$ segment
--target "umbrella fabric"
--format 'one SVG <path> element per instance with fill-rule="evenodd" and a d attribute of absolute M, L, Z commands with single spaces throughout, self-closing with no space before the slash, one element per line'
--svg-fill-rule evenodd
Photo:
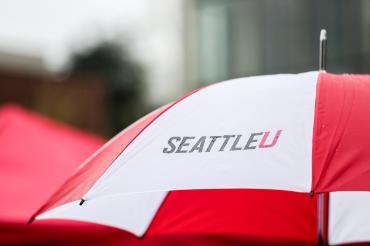
<path fill-rule="evenodd" d="M 281 245 L 314 245 L 316 238 L 315 207 L 316 199 L 303 194 L 279 191 L 268 191 L 264 194 L 254 190 L 175 191 L 167 196 L 166 201 L 158 212 L 144 239 L 139 239 L 130 233 L 111 227 L 96 224 L 66 220 L 42 220 L 27 226 L 27 221 L 36 208 L 41 206 L 45 201 L 58 187 L 80 164 L 89 154 L 101 145 L 102 140 L 40 116 L 13 105 L 2 106 L 0 113 L 0 141 L 3 148 L 0 154 L 1 181 L 0 224 L 0 245 L 26 244 L 31 245 L 79 245 L 83 244 L 96 245 L 243 245 L 262 245 L 266 244 Z M 104 148 L 112 150 L 113 145 L 130 139 L 130 134 L 135 133 L 134 125 L 119 135 Z M 162 111 L 160 110 L 143 119 L 150 119 Z M 263 217 L 257 216 L 260 210 L 265 211 Z M 300 220 L 293 219 L 303 214 L 304 219 Z M 227 203 L 218 202 L 221 196 Z M 121 151 L 117 144 L 116 155 Z M 203 220 L 205 216 L 212 219 Z M 93 157 L 87 162 L 91 163 Z M 181 213 L 177 208 L 181 207 Z M 205 229 L 208 233 L 204 234 Z"/>
<path fill-rule="evenodd" d="M 370 118 L 366 109 L 370 99 L 370 77 L 358 75 L 335 75 L 324 73 L 311 72 L 295 75 L 274 75 L 237 79 L 214 85 L 194 92 L 144 118 L 123 132 L 101 149 L 42 206 L 35 215 L 39 218 L 63 218 L 94 222 L 119 227 L 138 236 L 161 235 L 241 235 L 259 239 L 262 234 L 278 242 L 285 238 L 308 242 L 316 241 L 313 231 L 319 232 L 331 244 L 362 242 L 370 241 L 370 224 L 365 222 L 368 217 L 370 182 L 369 162 Z M 262 222 L 266 213 L 272 218 L 275 213 L 265 212 L 276 208 L 281 214 L 281 219 L 291 225 L 298 221 L 314 221 L 303 226 L 307 232 L 297 237 L 291 236 L 289 230 L 278 232 L 277 228 L 272 229 L 262 228 L 255 231 L 247 226 L 257 222 L 253 220 L 244 221 L 243 212 L 231 205 L 235 196 L 228 197 L 226 193 L 237 192 L 238 189 L 247 189 L 237 200 L 244 204 L 259 200 L 252 194 L 257 188 L 270 206 L 260 210 L 252 210 Z M 284 203 L 281 207 L 288 208 L 290 203 L 285 193 L 302 196 L 308 207 L 299 213 L 279 209 L 279 202 Z M 314 204 L 315 194 L 325 194 L 331 191 L 329 207 L 325 197 L 317 208 Z M 230 215 L 236 220 L 229 225 L 217 223 L 215 217 L 223 218 L 225 214 Z M 182 203 L 175 203 L 181 198 L 169 199 L 176 195 L 186 196 L 188 191 L 192 195 Z M 217 194 L 211 205 L 201 206 L 202 202 L 212 200 L 211 192 Z M 212 210 L 207 207 L 220 206 L 223 210 Z M 195 202 L 195 209 L 187 210 Z M 167 192 L 174 190 L 190 190 L 186 191 Z M 161 213 L 172 215 L 160 217 Z M 224 211 L 233 210 L 230 214 Z"/>
<path fill-rule="evenodd" d="M 100 147 L 103 141 L 102 139 L 50 120 L 14 105 L 7 105 L 0 108 L 0 229 L 0 245 L 21 243 L 28 244 L 45 244 L 49 242 L 79 242 L 86 241 L 86 235 L 92 231 L 96 231 L 94 239 L 101 238 L 106 238 L 101 236 L 113 230 L 106 227 L 83 223 L 48 221 L 32 227 L 25 225 L 35 209 L 39 208 L 91 153 Z"/>

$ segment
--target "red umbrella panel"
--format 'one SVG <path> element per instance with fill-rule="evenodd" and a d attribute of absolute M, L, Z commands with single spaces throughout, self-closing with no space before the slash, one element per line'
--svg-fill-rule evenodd
<path fill-rule="evenodd" d="M 111 237 L 116 232 L 111 228 L 85 223 L 54 221 L 46 221 L 30 227 L 26 224 L 29 218 L 65 181 L 88 156 L 99 148 L 103 143 L 103 139 L 49 119 L 15 105 L 9 104 L 0 107 L 0 229 L 0 245 L 32 244 L 43 245 L 51 242 L 80 244 L 87 241 L 86 236 L 94 232 L 93 242 L 100 242 L 108 239 L 107 234 Z"/>

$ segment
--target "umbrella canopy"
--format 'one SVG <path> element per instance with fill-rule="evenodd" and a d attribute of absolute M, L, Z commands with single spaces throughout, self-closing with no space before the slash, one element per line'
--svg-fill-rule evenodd
<path fill-rule="evenodd" d="M 38 219 L 59 218 L 89 221 L 121 228 L 138 236 L 169 235 L 181 238 L 185 235 L 235 235 L 250 241 L 288 243 L 315 243 L 319 240 L 328 240 L 330 244 L 354 243 L 370 241 L 370 225 L 369 221 L 370 192 L 370 117 L 367 113 L 367 106 L 370 102 L 370 76 L 361 75 L 335 75 L 322 72 L 310 72 L 296 75 L 273 75 L 237 79 L 213 85 L 196 91 L 148 115 L 119 134 L 93 155 L 35 214 Z M 317 193 L 319 198 L 316 206 Z"/>
<path fill-rule="evenodd" d="M 52 242 L 64 243 L 69 245 L 73 243 L 80 244 L 86 241 L 90 243 L 108 242 L 113 235 L 117 234 L 117 230 L 97 225 L 83 223 L 55 221 L 46 221 L 31 227 L 25 224 L 29 218 L 65 181 L 82 162 L 102 145 L 103 139 L 97 137 L 46 118 L 15 105 L 8 105 L 0 107 L 0 221 L 0 245 L 31 244 L 43 245 Z M 90 235 L 94 231 L 94 238 Z"/>
<path fill-rule="evenodd" d="M 314 209 L 306 214 L 307 220 L 294 223 L 286 223 L 284 215 L 288 212 L 298 214 L 309 206 L 315 206 L 314 201 L 302 195 L 298 196 L 290 193 L 276 192 L 266 196 L 246 190 L 226 191 L 215 190 L 204 193 L 174 192 L 169 194 L 167 198 L 170 205 L 174 202 L 182 204 L 184 208 L 182 215 L 170 207 L 163 207 L 158 214 L 156 221 L 148 231 L 152 234 L 146 236 L 144 240 L 137 238 L 133 235 L 115 228 L 84 222 L 56 220 L 43 220 L 29 226 L 26 222 L 35 210 L 43 204 L 58 187 L 79 166 L 82 161 L 102 144 L 102 140 L 93 136 L 41 116 L 14 105 L 5 105 L 0 110 L 0 141 L 3 151 L 0 151 L 0 194 L 2 198 L 0 204 L 0 245 L 7 245 L 25 244 L 46 245 L 54 244 L 61 245 L 79 245 L 83 244 L 96 245 L 171 245 L 178 244 L 225 245 L 279 243 L 283 245 L 290 244 L 304 243 L 308 244 L 315 234 Z M 215 214 L 223 214 L 222 218 L 218 216 L 207 226 L 229 226 L 231 232 L 237 228 L 240 234 L 229 236 L 217 231 L 209 235 L 201 235 L 193 232 L 205 230 L 196 227 L 197 219 L 193 223 L 179 224 L 188 214 L 203 213 L 202 210 Z M 274 205 L 274 211 L 281 210 L 276 213 L 270 212 L 268 201 L 272 196 L 279 197 L 280 203 Z M 217 201 L 219 196 L 225 197 L 230 203 L 211 207 L 213 211 L 209 210 L 211 201 Z M 266 217 L 269 223 L 254 215 L 254 210 L 266 208 Z M 241 219 L 236 219 L 234 210 L 245 211 Z M 246 203 L 246 197 L 253 197 L 253 203 Z M 185 231 L 189 233 L 181 235 L 176 235 L 176 231 Z M 283 204 L 281 197 L 288 201 L 288 208 Z M 242 235 L 244 231 L 249 231 L 248 235 Z M 260 240 L 265 235 L 269 236 L 264 240 Z M 252 224 L 241 223 L 246 220 Z M 279 234 L 286 235 L 283 239 Z M 165 229 L 169 233 L 162 233 Z"/>

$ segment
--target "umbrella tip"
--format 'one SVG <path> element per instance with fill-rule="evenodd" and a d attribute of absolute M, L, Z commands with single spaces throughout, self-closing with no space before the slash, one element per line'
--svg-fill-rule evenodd
<path fill-rule="evenodd" d="M 327 33 L 325 29 L 321 29 L 320 36 L 320 41 L 325 40 L 326 40 L 326 33 Z"/>
<path fill-rule="evenodd" d="M 35 217 L 33 216 L 28 220 L 27 224 L 31 224 L 35 219 Z"/>
<path fill-rule="evenodd" d="M 83 205 L 83 204 L 86 200 L 82 198 L 79 204 L 80 206 Z"/>

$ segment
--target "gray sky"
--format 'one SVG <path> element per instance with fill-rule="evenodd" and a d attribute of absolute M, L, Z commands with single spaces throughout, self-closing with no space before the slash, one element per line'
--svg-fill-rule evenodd
<path fill-rule="evenodd" d="M 117 33 L 121 33 L 125 30 L 135 25 L 136 22 L 146 18 L 150 5 L 144 3 L 148 1 L 122 0 L 118 1 L 110 0 L 99 1 L 93 0 L 65 0 L 61 1 L 41 0 L 0 0 L 0 49 L 6 51 L 24 54 L 32 54 L 41 55 L 46 61 L 51 68 L 57 67 L 65 61 L 70 51 L 73 46 L 80 45 L 84 45 L 97 39 L 97 32 L 106 38 Z"/>
<path fill-rule="evenodd" d="M 112 37 L 116 37 L 127 45 L 129 52 L 144 66 L 147 85 L 146 100 L 155 105 L 160 105 L 174 99 L 183 93 L 185 85 L 184 64 L 184 48 L 183 28 L 184 0 L 54 0 L 0 0 L 0 51 L 4 51 L 24 55 L 30 54 L 43 57 L 48 69 L 59 70 L 68 60 L 69 55 L 72 51 L 80 49 L 101 39 L 108 39 Z"/>

